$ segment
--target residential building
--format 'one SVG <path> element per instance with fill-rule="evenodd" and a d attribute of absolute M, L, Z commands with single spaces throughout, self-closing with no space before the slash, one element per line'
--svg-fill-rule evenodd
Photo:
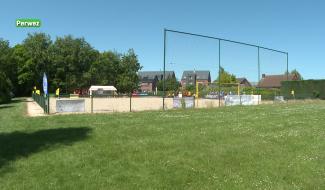
<path fill-rule="evenodd" d="M 152 92 L 156 90 L 157 85 L 159 81 L 163 80 L 164 72 L 162 71 L 141 71 L 137 73 L 140 81 L 139 87 L 140 85 L 140 90 L 143 92 Z M 175 78 L 175 74 L 174 71 L 165 71 L 166 79 L 167 79 L 171 77 Z"/>
<path fill-rule="evenodd" d="M 298 80 L 298 76 L 296 75 L 291 74 L 287 75 L 286 74 L 280 75 L 269 75 L 263 74 L 261 79 L 257 86 L 259 88 L 281 88 L 281 83 L 282 81 L 293 80 Z"/>
<path fill-rule="evenodd" d="M 195 71 L 184 71 L 182 75 L 181 82 L 182 87 L 185 87 L 187 85 L 196 85 L 196 83 L 204 84 L 205 85 L 209 85 L 207 84 L 211 83 L 211 78 L 210 71 L 200 71 L 193 70 Z"/>
<path fill-rule="evenodd" d="M 240 85 L 242 87 L 252 87 L 252 84 L 245 78 L 236 78 L 236 80 Z"/>

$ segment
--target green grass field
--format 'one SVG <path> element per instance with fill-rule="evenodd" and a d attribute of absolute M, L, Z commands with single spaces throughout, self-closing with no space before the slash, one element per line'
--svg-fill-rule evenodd
<path fill-rule="evenodd" d="M 215 109 L 185 110 L 146 112 L 115 114 L 77 115 L 67 115 L 31 118 L 24 115 L 26 107 L 23 101 L 17 100 L 10 105 L 0 105 L 0 189 L 141 189 L 281 189 L 285 190 L 300 189 L 325 189 L 325 102 L 257 106 L 245 107 L 231 107 Z"/>

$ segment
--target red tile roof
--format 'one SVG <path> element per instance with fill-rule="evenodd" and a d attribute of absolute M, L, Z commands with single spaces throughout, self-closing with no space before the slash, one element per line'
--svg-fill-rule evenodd
<path fill-rule="evenodd" d="M 291 80 L 297 80 L 297 77 L 294 75 L 289 74 L 287 79 L 287 75 L 265 75 L 261 80 L 258 85 L 259 88 L 279 88 L 281 87 L 281 83 L 282 81 Z"/>

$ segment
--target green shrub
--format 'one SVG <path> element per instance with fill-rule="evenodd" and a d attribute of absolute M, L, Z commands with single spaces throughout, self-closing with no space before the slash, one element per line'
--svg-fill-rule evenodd
<path fill-rule="evenodd" d="M 303 80 L 299 81 L 283 81 L 282 83 L 281 92 L 284 96 L 285 98 L 290 99 L 294 98 L 301 99 L 315 99 L 313 98 L 321 99 L 325 99 L 325 80 Z M 294 97 L 291 93 L 293 89 L 294 93 Z"/>
<path fill-rule="evenodd" d="M 182 97 L 181 102 L 182 109 L 185 109 L 186 108 L 186 104 L 185 99 L 184 100 Z"/>
<path fill-rule="evenodd" d="M 12 86 L 10 81 L 7 77 L 3 72 L 0 72 L 0 104 L 9 102 L 11 99 L 11 92 Z"/>
<path fill-rule="evenodd" d="M 256 94 L 261 95 L 262 100 L 274 100 L 274 97 L 277 96 L 281 95 L 281 93 L 280 89 L 272 88 L 263 88 L 247 87 L 243 87 L 245 88 L 241 89 L 241 94 L 243 94 L 243 93 L 248 95 L 252 94 Z"/>
<path fill-rule="evenodd" d="M 275 95 L 276 96 L 280 96 L 281 94 L 281 93 L 280 89 L 277 89 L 274 88 L 270 89 L 258 89 L 258 94 L 260 94 L 263 101 L 264 100 L 274 100 Z"/>

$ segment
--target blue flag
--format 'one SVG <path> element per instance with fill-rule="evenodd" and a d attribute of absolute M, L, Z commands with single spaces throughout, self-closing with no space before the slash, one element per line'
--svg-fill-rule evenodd
<path fill-rule="evenodd" d="M 43 91 L 45 95 L 48 95 L 48 83 L 46 74 L 44 72 L 43 79 Z"/>

